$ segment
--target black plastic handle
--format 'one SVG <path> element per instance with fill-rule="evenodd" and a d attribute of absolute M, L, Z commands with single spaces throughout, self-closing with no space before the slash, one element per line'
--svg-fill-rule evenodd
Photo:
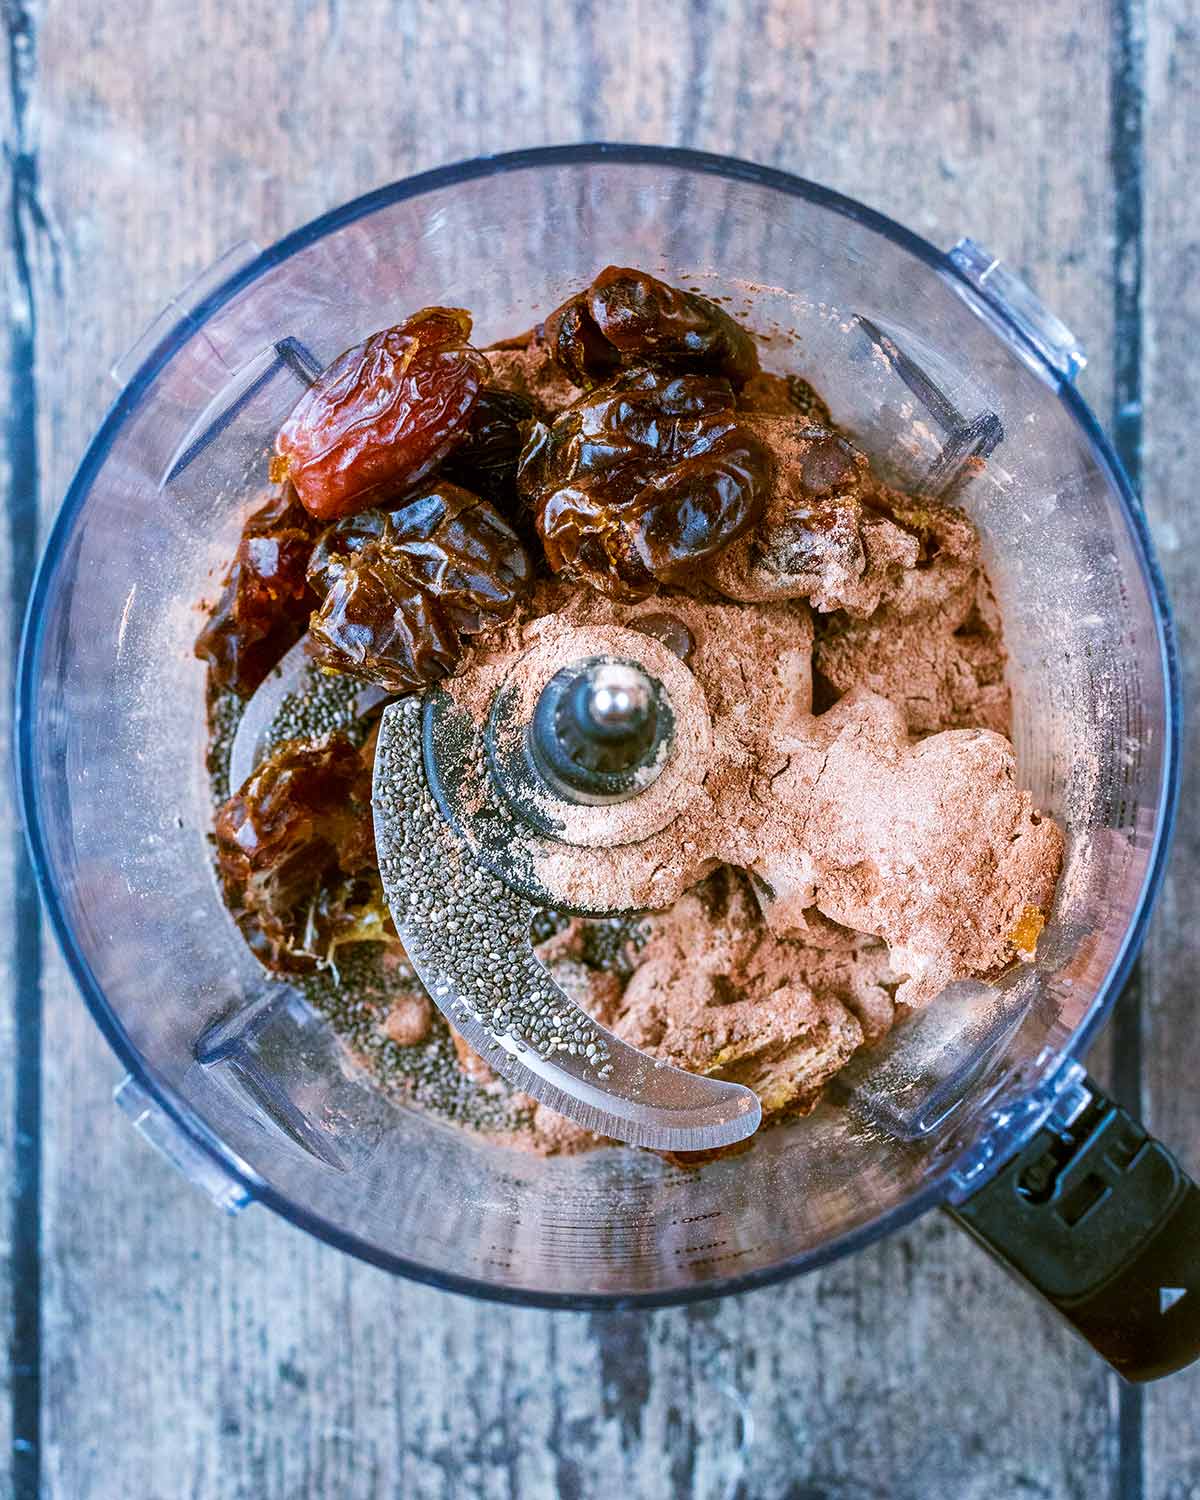
<path fill-rule="evenodd" d="M 1088 1078 L 1089 1103 L 1067 1124 L 1048 1125 L 968 1200 L 949 1211 L 994 1254 L 1038 1290 L 1127 1381 L 1142 1382 L 1165 1376 L 1200 1358 L 1200 1190 L 1170 1152 Z"/>

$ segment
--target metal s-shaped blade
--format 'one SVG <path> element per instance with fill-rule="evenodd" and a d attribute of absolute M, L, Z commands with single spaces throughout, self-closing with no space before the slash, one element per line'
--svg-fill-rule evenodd
<path fill-rule="evenodd" d="M 391 703 L 382 716 L 376 751 L 373 794 L 376 843 L 385 894 L 399 935 L 417 972 L 439 1008 L 488 1064 L 515 1086 L 600 1135 L 657 1150 L 700 1151 L 734 1143 L 754 1134 L 762 1116 L 757 1096 L 743 1086 L 687 1073 L 632 1048 L 588 1016 L 556 983 L 532 951 L 530 925 L 537 908 L 472 859 L 441 814 L 428 785 L 423 758 L 421 700 L 412 698 Z"/>
<path fill-rule="evenodd" d="M 368 711 L 389 696 L 384 690 L 349 677 L 323 672 L 307 655 L 307 633 L 287 652 L 250 698 L 239 722 L 230 753 L 228 778 L 230 790 L 236 792 L 276 744 L 291 737 L 310 737 L 336 729 L 348 729 Z"/>

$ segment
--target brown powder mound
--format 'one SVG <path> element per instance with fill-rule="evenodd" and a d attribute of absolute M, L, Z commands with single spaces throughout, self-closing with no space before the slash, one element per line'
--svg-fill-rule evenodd
<path fill-rule="evenodd" d="M 982 727 L 1008 735 L 1011 722 L 1011 695 L 1004 676 L 1006 658 L 998 615 L 985 575 L 977 573 L 967 589 L 927 612 L 905 616 L 889 605 L 865 621 L 839 613 L 821 622 L 814 656 L 819 698 L 825 704 L 859 686 L 885 697 L 902 710 L 909 733 L 918 736 L 953 728 Z"/>
<path fill-rule="evenodd" d="M 724 601 L 702 602 L 690 596 L 661 591 L 653 598 L 629 604 L 608 599 L 583 586 L 552 581 L 535 588 L 527 617 L 504 636 L 492 635 L 488 644 L 503 651 L 530 646 L 571 629 L 614 625 L 644 631 L 659 640 L 664 615 L 684 625 L 692 641 L 686 663 L 702 685 L 713 716 L 733 714 L 749 728 L 749 720 L 765 712 L 782 722 L 809 711 L 811 700 L 812 619 L 806 604 L 786 600 L 749 607 Z M 457 679 L 447 685 L 457 697 L 460 691 Z"/>
<path fill-rule="evenodd" d="M 588 844 L 614 844 L 598 856 L 567 843 L 532 840 L 528 848 L 538 878 L 563 906 L 663 910 L 720 863 L 751 871 L 763 884 L 762 903 L 769 925 L 783 937 L 802 932 L 810 909 L 889 944 L 903 1004 L 919 1007 L 953 979 L 992 973 L 1017 956 L 1009 937 L 1026 907 L 1048 910 L 1061 862 L 1063 837 L 1052 821 L 1040 819 L 1017 782 L 1010 742 L 987 730 L 952 730 L 912 744 L 903 712 L 879 695 L 857 688 L 820 716 L 810 713 L 808 615 L 799 604 L 719 605 L 672 597 L 669 602 L 696 642 L 689 664 L 704 693 L 711 718 L 711 747 L 702 780 L 681 781 L 671 823 L 637 832 L 635 803 L 623 804 L 621 841 L 606 841 L 599 826 L 589 833 Z M 556 613 L 519 626 L 449 686 L 456 700 L 477 718 L 532 644 L 543 653 L 559 637 L 576 641 L 583 625 L 602 647 L 613 627 L 635 627 L 641 606 L 619 605 L 581 589 L 562 601 Z M 598 826 L 614 813 L 595 807 L 586 812 Z"/>
<path fill-rule="evenodd" d="M 746 602 L 784 598 L 806 598 L 818 612 L 844 611 L 854 618 L 867 618 L 885 604 L 901 617 L 930 610 L 971 584 L 979 568 L 978 535 L 968 519 L 953 507 L 910 497 L 881 484 L 871 473 L 867 459 L 841 433 L 769 412 L 747 417 L 747 423 L 775 455 L 775 477 L 763 517 L 753 530 L 718 556 L 707 570 L 707 581 L 724 596 Z"/>
<path fill-rule="evenodd" d="M 813 941 L 780 939 L 767 928 L 747 878 L 725 867 L 688 892 L 667 911 L 647 919 L 648 937 L 632 959 L 633 971 L 627 982 L 583 962 L 590 923 L 580 918 L 536 950 L 553 975 L 588 1012 L 631 1044 L 677 1066 L 748 1084 L 758 1092 L 766 1114 L 808 1112 L 824 1084 L 865 1041 L 874 1040 L 890 1027 L 893 1017 L 887 954 L 883 944 L 840 928 L 814 912 Z M 542 1149 L 563 1149 L 558 1140 Z"/>
<path fill-rule="evenodd" d="M 817 610 L 845 609 L 857 615 L 868 615 L 902 586 L 904 575 L 918 564 L 920 540 L 866 505 L 872 483 L 866 458 L 838 433 L 794 418 L 761 414 L 747 419 L 747 423 L 775 455 L 775 476 L 762 519 L 754 529 L 714 559 L 707 573 L 708 582 L 724 596 L 747 602 L 785 598 L 807 598 Z"/>
<path fill-rule="evenodd" d="M 631 1044 L 676 1065 L 747 1084 L 758 1092 L 768 1119 L 808 1113 L 827 1082 L 860 1046 L 876 1041 L 894 1022 L 893 982 L 884 945 L 840 927 L 814 911 L 799 939 L 779 939 L 766 926 L 747 877 L 725 866 L 685 894 L 674 906 L 639 923 L 637 944 L 628 939 L 615 956 L 594 938 L 605 924 L 577 917 L 535 950 L 556 980 L 586 1011 Z M 602 1138 L 530 1099 L 531 1123 L 525 1131 L 504 1138 L 505 1143 L 543 1155 L 574 1154 L 605 1143 Z"/>
<path fill-rule="evenodd" d="M 788 940 L 781 940 L 783 960 L 815 987 L 830 986 L 860 1024 L 865 1043 L 871 1045 L 890 1030 L 896 1018 L 895 993 L 897 986 L 885 944 L 835 923 L 814 907 L 803 913 Z"/>
<path fill-rule="evenodd" d="M 631 828 L 606 860 L 584 860 L 576 847 L 562 843 L 536 850 L 535 863 L 540 882 L 567 906 L 663 909 L 719 862 L 744 865 L 736 825 L 726 831 L 737 854 L 710 849 L 721 802 L 732 795 L 744 803 L 758 769 L 753 747 L 762 736 L 772 739 L 810 711 L 812 631 L 807 606 L 787 601 L 766 605 L 705 604 L 684 595 L 664 595 L 634 604 L 614 602 L 585 587 L 549 583 L 535 591 L 534 606 L 548 612 L 512 625 L 474 648 L 468 668 L 445 685 L 456 703 L 481 723 L 499 687 L 519 670 L 518 663 L 530 650 L 551 654 L 559 641 L 568 658 L 579 650 L 583 631 L 595 650 L 611 650 L 614 631 L 637 630 L 640 618 L 648 620 L 647 635 L 660 628 L 663 611 L 684 625 L 693 643 L 688 665 L 702 688 L 712 722 L 712 748 L 706 773 L 672 789 L 678 800 L 675 822 L 653 839 Z M 626 803 L 616 815 L 625 817 L 643 810 L 639 803 Z M 603 818 L 603 808 L 580 810 Z M 670 767 L 658 785 L 669 783 Z"/>
<path fill-rule="evenodd" d="M 527 397 L 533 404 L 540 421 L 549 422 L 582 394 L 552 357 L 549 347 L 541 338 L 537 330 L 485 351 L 492 372 L 494 385 Z"/>
<path fill-rule="evenodd" d="M 980 545 L 977 531 L 965 513 L 956 507 L 909 495 L 871 480 L 869 503 L 904 531 L 918 538 L 919 548 L 916 564 L 897 573 L 881 601 L 902 617 L 924 613 L 970 596 L 981 569 Z"/>
<path fill-rule="evenodd" d="M 777 938 L 765 926 L 745 882 L 723 870 L 651 922 L 651 933 L 614 1019 L 614 1029 L 630 1043 L 683 1068 L 747 1084 L 759 1094 L 766 1115 L 805 1112 L 815 1103 L 823 1084 L 839 1070 L 864 1040 L 863 1028 L 850 1009 L 851 970 L 858 965 L 865 985 L 886 973 L 886 953 L 878 945 L 842 956 Z M 713 910 L 713 890 L 726 896 L 723 910 Z"/>
<path fill-rule="evenodd" d="M 954 979 L 997 973 L 1017 956 L 1012 937 L 1026 909 L 1049 910 L 1061 865 L 1064 839 L 1058 825 L 1036 813 L 1028 794 L 1018 789 L 1012 744 L 999 735 L 980 729 L 948 731 L 911 745 L 898 709 L 877 696 L 857 689 L 812 724 L 773 783 L 780 808 L 762 854 L 753 867 L 774 894 L 765 901 L 766 918 L 777 931 L 787 933 L 813 904 L 834 922 L 886 940 L 894 973 L 903 977 L 896 999 L 912 1007 L 923 1005 Z"/>
<path fill-rule="evenodd" d="M 686 1038 L 690 1050 L 698 1040 L 701 1051 L 717 1048 L 704 1071 L 715 1077 L 749 1086 L 759 1095 L 765 1118 L 785 1111 L 790 1114 L 807 1113 L 816 1105 L 824 1084 L 840 1070 L 864 1041 L 858 1022 L 838 1000 L 816 995 L 800 982 L 781 986 L 762 1001 L 734 1002 L 702 1018 L 697 1033 Z M 671 1058 L 670 1042 L 683 1031 L 678 1026 L 662 1047 L 672 1061 L 686 1062 L 687 1050 Z M 668 990 L 663 1002 L 669 1006 L 673 1000 Z"/>

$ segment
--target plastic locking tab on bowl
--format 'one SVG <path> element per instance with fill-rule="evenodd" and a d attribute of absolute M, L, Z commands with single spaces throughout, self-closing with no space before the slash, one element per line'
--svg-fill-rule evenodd
<path fill-rule="evenodd" d="M 1025 281 L 1011 270 L 997 257 L 971 238 L 963 237 L 949 252 L 950 260 L 982 298 L 987 321 L 1006 339 L 1026 364 L 1044 379 L 1047 373 L 1040 362 L 1032 359 L 1020 340 L 1011 338 L 1011 326 L 1015 327 L 1065 383 L 1072 383 L 1087 364 L 1087 357 L 1077 338 L 1063 322 L 1046 307 Z"/>
<path fill-rule="evenodd" d="M 233 245 L 200 273 L 166 304 L 162 311 L 127 352 L 111 366 L 111 377 L 121 387 L 126 386 L 135 373 L 174 328 L 181 323 L 187 323 L 199 331 L 205 319 L 197 313 L 214 291 L 261 255 L 261 248 L 251 240 L 244 240 Z"/>
<path fill-rule="evenodd" d="M 195 1186 L 201 1189 L 218 1208 L 231 1215 L 238 1213 L 254 1200 L 241 1183 L 232 1178 L 204 1148 L 190 1136 L 148 1091 L 130 1074 L 114 1090 L 114 1102 L 142 1136 Z"/>

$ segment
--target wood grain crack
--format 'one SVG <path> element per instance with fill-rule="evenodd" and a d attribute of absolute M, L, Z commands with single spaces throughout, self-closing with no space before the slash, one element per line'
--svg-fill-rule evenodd
<path fill-rule="evenodd" d="M 10 1205 L 12 1312 L 10 1331 L 12 1449 L 10 1491 L 16 1500 L 31 1500 L 41 1492 L 41 1381 L 42 1019 L 41 920 L 38 894 L 19 827 L 8 831 L 12 841 L 14 1026 L 13 1183 Z M 8 349 L 9 401 L 4 426 L 9 469 L 8 515 L 10 632 L 13 657 L 17 654 L 25 605 L 38 553 L 38 503 L 40 472 L 37 431 L 36 347 L 37 305 L 33 269 L 37 235 L 47 221 L 40 203 L 33 119 L 37 68 L 37 14 L 28 0 L 4 0 L 4 18 L 8 48 L 9 125 L 6 151 L 10 172 L 6 254 L 10 292 Z"/>
<path fill-rule="evenodd" d="M 1136 491 L 1140 491 L 1143 467 L 1145 188 L 1144 154 L 1146 0 L 1113 0 L 1111 141 L 1110 154 L 1114 196 L 1113 255 L 1114 338 L 1113 444 Z M 1119 1102 L 1136 1115 L 1142 1115 L 1144 1088 L 1143 1045 L 1144 1009 L 1140 958 L 1115 1009 L 1113 1024 L 1113 1092 Z M 1145 1408 L 1143 1388 L 1118 1383 L 1115 1375 L 1108 1378 L 1116 1388 L 1117 1444 L 1113 1489 L 1116 1500 L 1143 1500 L 1145 1492 Z"/>

